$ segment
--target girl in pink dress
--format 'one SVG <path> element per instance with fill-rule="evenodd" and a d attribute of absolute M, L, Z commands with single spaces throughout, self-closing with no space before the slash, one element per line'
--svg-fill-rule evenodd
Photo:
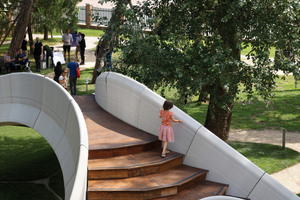
<path fill-rule="evenodd" d="M 173 102 L 169 100 L 166 100 L 163 105 L 163 111 L 161 108 L 160 111 L 159 118 L 162 118 L 161 127 L 160 125 L 159 132 L 159 140 L 163 141 L 162 142 L 163 149 L 162 152 L 161 157 L 165 158 L 166 157 L 166 153 L 170 152 L 166 150 L 168 141 L 169 142 L 174 142 L 174 136 L 173 131 L 171 125 L 172 121 L 174 122 L 178 122 L 182 123 L 182 120 L 178 120 L 174 119 L 173 112 L 169 111 L 173 106 Z"/>

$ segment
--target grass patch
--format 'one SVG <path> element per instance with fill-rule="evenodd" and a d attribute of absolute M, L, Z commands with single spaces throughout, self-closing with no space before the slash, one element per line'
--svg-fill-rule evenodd
<path fill-rule="evenodd" d="M 271 174 L 282 170 L 290 166 L 292 166 L 299 162 L 300 162 L 300 153 L 291 149 L 287 148 L 283 151 L 281 146 L 267 144 L 251 143 L 237 142 L 229 142 L 230 147 L 231 146 L 251 161 L 259 167 L 269 174 Z"/>
<path fill-rule="evenodd" d="M 0 182 L 0 199 L 5 200 L 15 200 L 19 199 L 34 200 L 54 200 L 58 199 L 45 187 L 46 186 L 41 184 L 25 183 L 9 183 L 1 184 Z"/>
<path fill-rule="evenodd" d="M 44 179 L 54 175 L 49 181 L 52 182 L 56 185 L 53 189 L 58 194 L 64 196 L 64 184 L 60 166 L 57 158 L 53 150 L 47 141 L 37 132 L 30 128 L 22 126 L 0 126 L 0 180 L 9 182 L 0 184 L 0 199 L 56 199 L 45 187 L 44 185 L 27 182 L 33 180 Z M 19 181 L 16 183 L 9 183 L 12 181 Z M 14 192 L 16 188 L 18 188 L 18 193 Z"/>
<path fill-rule="evenodd" d="M 93 76 L 93 72 L 94 68 L 90 68 L 88 69 L 87 69 L 80 71 L 80 78 L 77 79 L 77 95 L 87 95 L 86 90 L 86 79 L 89 78 L 88 91 L 88 95 L 90 95 L 95 92 L 95 84 L 90 84 Z"/>
<path fill-rule="evenodd" d="M 77 32 L 80 32 L 85 34 L 85 36 L 92 37 L 101 37 L 104 33 L 104 31 L 102 30 L 92 29 L 78 28 Z"/>

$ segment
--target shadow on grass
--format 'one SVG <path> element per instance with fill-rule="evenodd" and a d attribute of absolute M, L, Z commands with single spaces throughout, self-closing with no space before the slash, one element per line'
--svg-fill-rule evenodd
<path fill-rule="evenodd" d="M 0 199 L 43 199 L 56 199 L 53 195 L 49 195 L 50 191 L 45 188 L 45 185 L 29 183 L 29 181 L 45 179 L 51 176 L 50 181 L 50 187 L 60 196 L 64 197 L 64 184 L 61 169 L 57 158 L 53 150 L 47 141 L 38 133 L 31 128 L 19 126 L 2 126 L 0 129 L 0 180 L 1 182 L 0 187 L 6 189 L 4 190 L 0 189 Z M 44 195 L 37 198 L 37 195 L 41 195 L 44 194 Z M 16 192 L 16 187 L 19 190 Z"/>

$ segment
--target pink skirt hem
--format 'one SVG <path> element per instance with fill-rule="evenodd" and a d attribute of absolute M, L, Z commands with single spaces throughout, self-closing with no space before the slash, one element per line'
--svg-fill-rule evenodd
<path fill-rule="evenodd" d="M 173 127 L 161 125 L 159 129 L 159 140 L 170 142 L 174 142 L 174 134 L 172 128 Z"/>

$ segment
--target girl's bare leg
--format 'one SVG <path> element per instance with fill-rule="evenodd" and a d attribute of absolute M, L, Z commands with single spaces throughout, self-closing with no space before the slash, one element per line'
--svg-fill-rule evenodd
<path fill-rule="evenodd" d="M 165 155 L 166 153 L 167 143 L 169 142 L 166 141 L 161 142 L 163 143 L 163 146 L 162 155 Z"/>

